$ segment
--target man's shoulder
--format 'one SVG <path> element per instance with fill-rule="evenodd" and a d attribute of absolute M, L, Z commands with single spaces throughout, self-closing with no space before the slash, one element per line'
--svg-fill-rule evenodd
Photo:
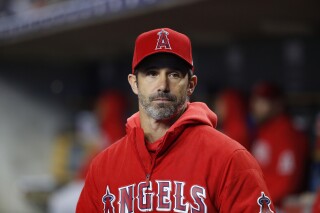
<path fill-rule="evenodd" d="M 221 150 L 226 149 L 234 150 L 239 149 L 245 149 L 242 145 L 233 139 L 216 129 L 212 127 L 205 125 L 198 125 L 200 126 L 195 126 L 190 128 L 189 133 L 192 138 L 194 138 L 196 143 L 201 143 L 198 145 L 207 146 L 217 147 Z"/>
<path fill-rule="evenodd" d="M 239 152 L 242 153 L 242 151 L 246 155 L 250 155 L 246 149 L 239 143 L 216 129 L 209 126 L 202 125 L 196 126 L 188 128 L 188 130 L 183 133 L 182 140 L 186 150 L 193 150 L 193 152 L 199 152 L 202 156 L 206 156 L 211 159 L 213 157 L 215 162 L 219 162 L 218 165 L 223 165 L 223 162 L 234 158 L 234 154 Z"/>
<path fill-rule="evenodd" d="M 216 168 L 224 169 L 229 166 L 227 164 L 232 164 L 235 168 L 239 168 L 239 172 L 244 170 L 251 169 L 255 169 L 259 170 L 256 161 L 250 153 L 239 143 L 218 130 L 211 127 L 203 125 L 204 126 L 191 127 L 189 131 L 185 136 L 187 139 L 186 147 L 190 147 L 189 149 L 193 150 L 193 152 L 197 152 L 201 153 L 203 159 L 206 159 L 212 161 Z"/>

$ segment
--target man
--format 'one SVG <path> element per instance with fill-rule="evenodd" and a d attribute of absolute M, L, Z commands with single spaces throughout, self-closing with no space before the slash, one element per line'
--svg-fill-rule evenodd
<path fill-rule="evenodd" d="M 127 120 L 127 135 L 104 151 L 93 161 L 77 206 L 77 213 L 102 212 L 108 213 L 121 212 L 249 212 L 274 212 L 272 204 L 260 169 L 253 157 L 239 144 L 216 130 L 216 116 L 204 103 L 189 103 L 188 99 L 193 93 L 197 83 L 197 78 L 194 74 L 190 39 L 186 36 L 171 29 L 166 28 L 153 30 L 142 34 L 136 39 L 132 68 L 133 73 L 127 77 L 134 93 L 138 95 L 139 105 L 139 111 Z"/>
<path fill-rule="evenodd" d="M 285 112 L 282 94 L 281 90 L 275 85 L 268 83 L 258 83 L 253 90 L 251 100 L 251 109 L 253 117 L 257 127 L 256 137 L 252 147 L 252 153 L 257 160 L 264 174 L 269 191 L 275 205 L 280 206 L 284 198 L 290 194 L 299 192 L 301 189 L 305 172 L 307 145 L 305 136 L 302 133 L 295 129 L 290 118 Z"/>
<path fill-rule="evenodd" d="M 237 90 L 233 89 L 225 89 L 227 90 L 220 91 L 215 99 L 212 104 L 215 112 L 219 118 L 218 126 L 217 129 L 218 129 L 229 137 L 237 141 L 248 150 L 250 150 L 250 141 L 251 143 L 248 124 L 247 113 L 243 98 L 241 94 Z"/>

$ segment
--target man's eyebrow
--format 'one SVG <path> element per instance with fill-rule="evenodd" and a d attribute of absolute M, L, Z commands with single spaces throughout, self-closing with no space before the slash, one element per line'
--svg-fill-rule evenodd
<path fill-rule="evenodd" d="M 151 70 L 156 71 L 162 68 L 164 68 L 168 69 L 168 72 L 178 72 L 182 74 L 183 76 L 188 73 L 188 70 L 186 69 L 184 69 L 178 66 L 170 66 L 166 67 L 156 66 L 144 66 L 146 67 L 141 67 L 139 70 L 140 72 L 145 73 Z"/>

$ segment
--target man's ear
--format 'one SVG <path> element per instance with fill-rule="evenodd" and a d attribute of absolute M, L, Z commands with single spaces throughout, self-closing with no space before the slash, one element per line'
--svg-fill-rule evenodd
<path fill-rule="evenodd" d="M 197 76 L 195 75 L 193 75 L 190 79 L 187 91 L 187 95 L 190 96 L 192 95 L 194 91 L 197 84 Z"/>
<path fill-rule="evenodd" d="M 137 95 L 138 95 L 138 87 L 137 80 L 137 76 L 133 74 L 129 74 L 128 77 L 128 81 L 131 87 L 133 92 Z"/>

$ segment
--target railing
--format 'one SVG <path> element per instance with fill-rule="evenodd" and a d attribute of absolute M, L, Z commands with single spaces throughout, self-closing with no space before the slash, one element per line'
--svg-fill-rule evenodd
<path fill-rule="evenodd" d="M 170 2 L 171 3 L 176 2 L 173 0 L 89 0 L 71 0 L 69 1 L 64 1 L 39 8 L 34 8 L 19 12 L 12 15 L 0 18 L 0 40 L 12 39 L 23 35 L 44 33 L 76 26 L 82 25 L 101 20 L 107 20 L 112 18 L 115 16 L 131 14 L 129 12 L 134 12 Z"/>

